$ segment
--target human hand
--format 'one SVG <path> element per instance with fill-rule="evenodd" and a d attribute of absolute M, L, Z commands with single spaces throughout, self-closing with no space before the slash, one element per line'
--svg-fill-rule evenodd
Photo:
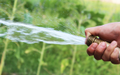
<path fill-rule="evenodd" d="M 116 46 L 120 47 L 120 22 L 115 22 L 117 23 L 111 23 L 100 26 L 89 28 L 88 27 L 85 31 L 86 36 L 86 40 L 90 35 L 99 36 L 100 38 L 101 39 L 108 42 L 112 42 L 111 43 L 107 48 L 107 46 L 105 42 L 100 43 L 99 45 L 96 43 L 91 44 L 88 48 L 87 51 L 88 55 L 94 55 L 95 59 L 98 60 L 102 59 L 104 61 L 110 61 L 114 64 L 119 64 L 120 62 L 118 57 L 119 53 L 119 49 L 115 47 L 118 47 Z"/>

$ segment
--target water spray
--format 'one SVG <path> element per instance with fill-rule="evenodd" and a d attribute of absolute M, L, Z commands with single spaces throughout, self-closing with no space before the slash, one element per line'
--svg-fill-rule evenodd
<path fill-rule="evenodd" d="M 92 43 L 95 43 L 100 44 L 102 42 L 106 42 L 107 46 L 107 47 L 111 44 L 98 38 L 96 36 L 90 35 L 87 40 L 86 43 L 89 47 Z M 116 47 L 119 49 L 119 56 L 118 56 L 120 59 L 120 48 Z"/>

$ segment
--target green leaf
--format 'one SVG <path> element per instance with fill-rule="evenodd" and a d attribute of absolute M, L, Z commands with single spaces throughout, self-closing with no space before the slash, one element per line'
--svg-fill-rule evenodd
<path fill-rule="evenodd" d="M 61 63 L 61 75 L 65 69 L 69 64 L 68 59 L 63 59 Z"/>

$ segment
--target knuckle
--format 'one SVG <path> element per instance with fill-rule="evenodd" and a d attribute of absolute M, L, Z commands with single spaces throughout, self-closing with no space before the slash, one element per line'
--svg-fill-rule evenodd
<path fill-rule="evenodd" d="M 101 57 L 96 55 L 94 55 L 94 58 L 97 60 L 101 60 Z"/>
<path fill-rule="evenodd" d="M 102 56 L 102 60 L 104 61 L 108 61 L 110 60 L 106 57 Z"/>
<path fill-rule="evenodd" d="M 106 49 L 107 52 L 111 52 L 111 48 L 107 48 L 109 49 Z"/>
<path fill-rule="evenodd" d="M 91 51 L 90 47 L 89 49 L 88 47 L 87 52 L 90 53 Z"/>
<path fill-rule="evenodd" d="M 88 47 L 87 52 L 87 53 L 89 56 L 93 55 L 94 51 L 93 49 L 90 48 L 92 47 Z"/>
<path fill-rule="evenodd" d="M 95 51 L 99 54 L 103 54 L 103 51 L 98 49 Z"/>
<path fill-rule="evenodd" d="M 100 60 L 102 58 L 94 57 L 96 60 Z"/>
<path fill-rule="evenodd" d="M 100 43 L 96 49 L 97 53 L 102 54 L 103 54 L 106 48 L 105 46 L 101 46 L 101 45 Z"/>
<path fill-rule="evenodd" d="M 98 54 L 103 54 L 104 51 L 105 50 L 99 47 L 98 48 L 97 46 L 96 51 Z"/>
<path fill-rule="evenodd" d="M 94 58 L 97 60 L 101 60 L 101 58 Z"/>
<path fill-rule="evenodd" d="M 94 49 L 92 45 L 90 45 L 87 49 L 88 52 L 94 52 L 95 48 Z"/>

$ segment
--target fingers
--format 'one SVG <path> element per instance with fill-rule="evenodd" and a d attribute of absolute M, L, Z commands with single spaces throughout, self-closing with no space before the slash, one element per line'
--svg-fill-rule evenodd
<path fill-rule="evenodd" d="M 89 56 L 93 55 L 95 50 L 97 49 L 95 48 L 99 45 L 97 43 L 93 43 L 88 47 L 87 52 Z"/>
<path fill-rule="evenodd" d="M 114 64 L 120 64 L 119 57 L 118 59 L 119 53 L 119 49 L 115 47 L 117 47 L 117 43 L 118 42 L 114 41 L 107 47 L 107 44 L 105 42 L 101 42 L 99 45 L 96 43 L 91 44 L 88 48 L 87 51 L 88 55 L 91 55 L 89 56 L 94 55 L 94 58 L 97 60 L 103 59 L 101 60 L 106 61 L 110 61 Z"/>
<path fill-rule="evenodd" d="M 94 54 L 95 59 L 98 60 L 102 59 L 102 56 L 106 48 L 106 43 L 105 42 L 101 42 L 97 47 Z"/>
<path fill-rule="evenodd" d="M 88 28 L 85 30 L 85 33 L 86 37 L 87 37 L 92 34 L 92 35 L 97 36 L 99 36 L 100 31 L 101 27 L 99 26 L 96 27 Z"/>
<path fill-rule="evenodd" d="M 100 31 L 101 27 L 99 26 L 96 27 L 88 28 L 85 30 L 86 39 L 85 43 L 86 43 L 87 39 L 90 35 L 99 36 Z"/>
<path fill-rule="evenodd" d="M 119 57 L 118 59 L 119 54 L 119 50 L 120 49 L 116 48 L 115 49 L 111 55 L 111 62 L 114 64 L 120 64 Z"/>
<path fill-rule="evenodd" d="M 110 61 L 110 56 L 116 47 L 117 46 L 117 42 L 115 41 L 113 41 L 107 48 L 104 53 L 102 57 L 103 60 L 106 61 Z"/>

